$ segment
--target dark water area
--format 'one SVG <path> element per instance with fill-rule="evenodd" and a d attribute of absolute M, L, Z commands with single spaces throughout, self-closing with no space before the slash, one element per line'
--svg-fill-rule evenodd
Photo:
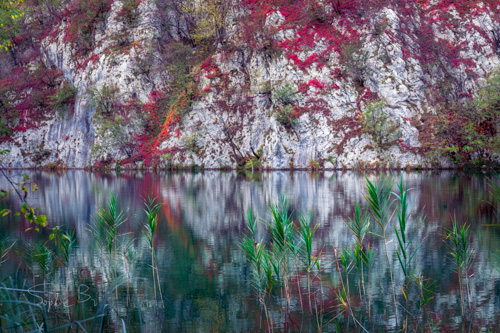
<path fill-rule="evenodd" d="M 353 245 L 355 239 L 343 221 L 353 214 L 356 203 L 367 209 L 364 174 L 352 172 L 280 172 L 256 173 L 207 171 L 195 173 L 148 173 L 144 172 L 96 173 L 76 171 L 57 172 L 25 171 L 40 189 L 28 197 L 29 203 L 46 213 L 50 228 L 57 225 L 65 230 L 75 230 L 77 240 L 67 269 L 59 268 L 49 284 L 43 285 L 41 276 L 33 274 L 20 252 L 11 251 L 0 268 L 0 280 L 8 287 L 42 291 L 34 301 L 50 305 L 48 312 L 52 326 L 62 325 L 70 316 L 72 321 L 92 317 L 106 298 L 107 305 L 102 325 L 105 331 L 119 331 L 172 332 L 234 332 L 267 331 L 266 318 L 250 281 L 251 270 L 244 253 L 238 246 L 246 225 L 244 215 L 249 209 L 265 221 L 269 221 L 268 202 L 276 202 L 282 194 L 289 199 L 293 218 L 300 212 L 311 213 L 313 222 L 319 224 L 312 251 L 320 256 L 322 270 L 317 276 L 315 302 L 321 306 L 323 331 L 363 331 L 346 317 L 338 300 L 340 280 L 333 253 Z M 500 330 L 500 261 L 495 258 L 500 245 L 500 227 L 488 226 L 499 222 L 497 206 L 490 194 L 486 175 L 479 173 L 469 174 L 453 171 L 386 174 L 372 173 L 367 175 L 372 181 L 387 176 L 401 177 L 413 189 L 409 193 L 409 206 L 416 219 L 419 211 L 426 218 L 415 226 L 414 244 L 419 248 L 413 260 L 415 273 L 435 282 L 434 297 L 418 315 L 424 331 L 466 331 L 469 324 L 478 329 Z M 376 235 L 378 226 L 372 222 L 366 241 L 375 249 L 375 259 L 366 286 L 372 295 L 370 315 L 361 310 L 354 315 L 368 331 L 394 330 L 395 322 L 390 276 L 383 241 Z M 458 277 L 443 236 L 454 217 L 460 224 L 467 223 L 475 256 L 470 269 L 468 312 L 467 319 L 462 318 Z M 274 331 L 317 331 L 317 316 L 301 314 L 308 282 L 298 271 L 293 283 L 297 286 L 292 298 L 289 316 L 283 314 L 283 300 L 278 293 L 272 295 L 269 312 Z M 115 255 L 102 254 L 88 229 L 90 222 L 107 203 L 111 193 L 117 196 L 118 207 L 126 212 L 128 219 L 120 229 L 120 246 Z M 146 197 L 156 197 L 161 204 L 155 245 L 162 300 L 152 281 L 151 254 L 143 232 L 146 219 L 143 202 Z M 15 216 L 9 215 L 0 220 L 0 235 L 16 239 L 15 249 L 24 244 L 48 239 L 50 230 L 24 232 L 30 225 Z M 397 241 L 392 223 L 387 229 L 388 251 L 399 304 L 399 327 L 404 319 L 405 299 L 400 287 L 405 279 L 398 265 L 395 249 Z M 20 205 L 13 195 L 0 204 L 0 208 Z M 258 226 L 257 236 L 266 239 L 265 223 Z M 9 189 L 9 184 L 2 177 L 0 189 Z M 20 171 L 10 171 L 9 175 L 18 181 Z M 354 279 L 349 289 L 356 291 L 360 284 Z M 417 312 L 411 311 L 410 320 Z"/>

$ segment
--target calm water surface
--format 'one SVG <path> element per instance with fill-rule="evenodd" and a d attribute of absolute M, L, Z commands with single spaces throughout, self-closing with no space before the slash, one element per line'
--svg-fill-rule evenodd
<path fill-rule="evenodd" d="M 311 212 L 315 222 L 320 225 L 314 245 L 315 254 L 321 251 L 324 270 L 320 275 L 324 284 L 320 298 L 326 314 L 324 331 L 335 331 L 334 323 L 327 323 L 338 309 L 336 295 L 340 282 L 332 257 L 333 248 L 341 250 L 353 244 L 354 240 L 344 223 L 345 218 L 352 215 L 355 203 L 366 207 L 363 175 L 352 172 L 329 172 L 319 173 L 297 172 L 243 173 L 230 172 L 162 173 L 124 172 L 119 174 L 70 171 L 59 173 L 27 171 L 31 178 L 37 182 L 40 190 L 29 197 L 30 204 L 42 208 L 52 226 L 59 226 L 66 230 L 75 230 L 77 237 L 76 247 L 72 254 L 69 270 L 59 269 L 53 285 L 43 287 L 58 293 L 67 287 L 70 296 L 65 301 L 55 300 L 49 312 L 54 314 L 54 321 L 63 323 L 62 316 L 68 304 L 74 317 L 80 319 L 94 315 L 102 299 L 107 297 L 111 308 L 103 325 L 108 331 L 121 330 L 124 324 L 129 330 L 187 332 L 228 331 L 241 332 L 265 330 L 265 319 L 250 283 L 250 268 L 237 243 L 245 229 L 243 214 L 251 208 L 257 215 L 268 220 L 267 204 L 283 194 L 289 198 L 294 216 L 299 212 Z M 475 325 L 496 331 L 500 330 L 500 276 L 497 270 L 500 266 L 494 255 L 500 247 L 500 228 L 483 226 L 499 222 L 484 175 L 444 172 L 402 173 L 403 180 L 413 189 L 409 194 L 410 207 L 415 212 L 424 211 L 425 221 L 419 225 L 414 243 L 421 245 L 415 257 L 415 272 L 437 282 L 435 297 L 428 305 L 424 320 L 430 325 L 435 324 L 443 330 L 461 329 L 460 303 L 457 274 L 453 269 L 443 237 L 444 227 L 450 227 L 452 214 L 460 222 L 468 222 L 476 255 L 471 270 L 471 302 L 475 315 Z M 111 192 L 117 195 L 119 208 L 125 210 L 129 220 L 120 228 L 122 244 L 128 244 L 130 261 L 124 260 L 121 247 L 117 258 L 103 258 L 87 228 L 89 222 L 108 201 Z M 372 294 L 372 321 L 365 323 L 371 332 L 393 327 L 394 321 L 391 287 L 383 243 L 378 237 L 368 234 L 368 241 L 376 250 L 376 257 L 368 285 Z M 143 210 L 143 198 L 156 196 L 163 205 L 160 211 L 156 245 L 163 304 L 154 301 L 149 249 L 142 233 L 146 219 Z M 0 273 L 1 279 L 14 287 L 31 287 L 40 283 L 40 277 L 33 277 L 18 253 L 11 252 Z M 23 232 L 29 226 L 14 217 L 6 217 L 0 225 L 1 234 L 20 239 L 17 244 L 48 238 L 48 232 Z M 300 301 L 298 297 L 293 300 L 289 331 L 307 330 L 302 317 L 293 311 Z M 403 282 L 403 274 L 398 271 L 395 242 L 388 245 L 397 287 Z M 282 316 L 277 307 L 271 312 L 276 331 L 282 329 Z M 106 294 L 117 280 L 121 281 L 130 280 L 120 285 L 117 291 Z M 0 188 L 8 188 L 7 181 L 0 179 Z M 382 174 L 368 174 L 369 179 L 378 179 Z M 389 238 L 394 239 L 394 230 L 389 227 Z M 264 237 L 264 228 L 261 224 L 258 235 Z M 110 268 L 115 259 L 118 263 L 116 270 Z M 10 171 L 11 176 L 19 175 L 20 171 Z M 17 205 L 16 200 L 1 205 Z M 274 303 L 281 301 L 279 295 L 275 295 Z M 299 278 L 300 289 L 304 286 L 304 280 Z"/>

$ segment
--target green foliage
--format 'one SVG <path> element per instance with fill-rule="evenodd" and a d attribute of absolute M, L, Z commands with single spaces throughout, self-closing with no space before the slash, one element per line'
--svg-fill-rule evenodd
<path fill-rule="evenodd" d="M 434 298 L 433 294 L 437 288 L 437 281 L 431 281 L 424 279 L 421 275 L 415 276 L 414 274 L 414 282 L 417 287 L 419 291 L 419 296 L 417 302 L 417 309 L 421 309 L 430 301 Z"/>
<path fill-rule="evenodd" d="M 287 198 L 281 197 L 278 203 L 270 203 L 268 207 L 272 217 L 271 223 L 268 226 L 269 235 L 273 246 L 272 247 L 282 259 L 288 254 L 290 254 L 294 252 L 293 242 L 295 238 L 294 227 L 289 211 L 289 204 Z"/>
<path fill-rule="evenodd" d="M 482 115 L 484 119 L 490 116 L 498 116 L 500 113 L 500 69 L 490 74 L 487 78 L 486 84 L 478 91 L 474 100 L 475 105 L 477 109 L 485 111 Z"/>
<path fill-rule="evenodd" d="M 119 93 L 119 89 L 116 85 L 109 86 L 105 84 L 99 89 L 95 87 L 89 90 L 88 95 L 92 104 L 96 109 L 96 114 L 93 119 L 97 129 L 96 134 L 104 140 L 100 143 L 94 143 L 91 150 L 91 156 L 94 158 L 102 157 L 102 154 L 108 152 L 110 148 L 117 149 L 123 154 L 129 158 L 137 155 L 138 148 L 133 141 L 126 125 L 135 124 L 139 124 L 144 120 L 145 114 L 135 112 L 134 105 L 125 105 L 121 103 L 123 96 Z M 112 160 L 100 162 L 104 165 L 113 161 Z"/>
<path fill-rule="evenodd" d="M 177 5 L 179 9 L 186 21 L 187 29 L 193 45 L 202 45 L 206 47 L 210 45 L 216 45 L 224 41 L 225 33 L 225 29 L 230 25 L 229 18 L 229 12 L 234 4 L 228 0 L 208 0 L 201 2 L 194 0 L 179 0 Z"/>
<path fill-rule="evenodd" d="M 318 225 L 312 224 L 312 215 L 306 216 L 299 213 L 299 222 L 297 227 L 292 218 L 289 201 L 284 197 L 280 197 L 279 202 L 267 204 L 272 218 L 266 224 L 269 241 L 267 248 L 265 240 L 256 240 L 258 221 L 250 209 L 247 214 L 247 233 L 238 244 L 246 256 L 252 267 L 251 279 L 252 285 L 258 293 L 260 301 L 269 320 L 266 296 L 269 296 L 269 306 L 271 306 L 270 300 L 273 290 L 279 289 L 279 293 L 285 300 L 285 311 L 289 311 L 291 304 L 291 284 L 294 276 L 301 269 L 307 276 L 307 281 L 309 308 L 311 315 L 313 311 L 313 302 L 316 316 L 316 324 L 319 328 L 322 315 L 318 309 L 322 303 L 314 300 L 314 281 L 317 275 L 313 275 L 313 271 L 320 272 L 322 268 L 320 259 L 322 251 L 314 255 L 313 248 L 314 238 Z M 321 284 L 315 288 L 317 293 L 321 288 Z"/>
<path fill-rule="evenodd" d="M 59 110 L 72 113 L 74 109 L 74 105 L 77 92 L 77 88 L 66 82 L 64 82 L 62 87 L 58 90 L 57 90 L 56 94 L 52 96 L 52 100 L 50 104 L 53 108 Z"/>
<path fill-rule="evenodd" d="M 198 134 L 196 133 L 193 134 L 188 136 L 185 136 L 183 139 L 183 143 L 186 149 L 187 150 L 191 152 L 196 154 L 198 151 L 199 150 L 197 141 L 198 137 Z"/>
<path fill-rule="evenodd" d="M 274 112 L 274 116 L 278 122 L 286 128 L 291 128 L 296 125 L 298 122 L 297 116 L 296 118 L 294 114 L 295 111 L 293 106 L 289 105 L 286 105 L 282 107 L 275 107 Z"/>
<path fill-rule="evenodd" d="M 321 168 L 321 164 L 320 162 L 315 160 L 311 158 L 308 164 L 309 169 L 314 170 L 319 170 Z"/>
<path fill-rule="evenodd" d="M 474 250 L 472 247 L 469 235 L 469 228 L 466 224 L 459 226 L 457 224 L 456 217 L 454 219 L 452 228 L 445 228 L 444 241 L 449 249 L 450 260 L 454 265 L 458 275 L 462 314 L 464 317 L 466 314 L 465 306 L 466 298 L 464 294 L 464 278 L 466 285 L 466 293 L 469 297 L 470 286 L 469 288 L 469 271 L 475 256 Z"/>
<path fill-rule="evenodd" d="M 21 30 L 20 24 L 20 20 L 24 15 L 23 0 L 0 0 L 0 50 L 7 50 L 12 46 L 11 39 L 18 35 Z"/>
<path fill-rule="evenodd" d="M 261 149 L 259 149 L 257 153 L 252 157 L 246 161 L 244 168 L 247 170 L 258 170 L 262 168 L 261 157 L 263 153 Z M 225 168 L 223 167 L 225 166 L 221 166 L 221 169 Z"/>
<path fill-rule="evenodd" d="M 364 87 L 364 79 L 367 69 L 368 52 L 363 51 L 363 46 L 361 41 L 352 41 L 349 43 L 343 44 L 341 48 L 341 63 L 345 69 L 343 72 L 350 76 L 353 80 L 355 86 L 359 89 Z"/>
<path fill-rule="evenodd" d="M 319 225 L 312 225 L 312 216 L 310 215 L 307 217 L 303 215 L 300 215 L 299 220 L 300 220 L 300 224 L 298 232 L 299 246 L 299 259 L 302 261 L 305 271 L 310 274 L 315 265 L 319 272 L 320 268 L 320 263 L 319 259 L 321 255 L 321 251 L 318 255 L 314 256 L 312 249 L 314 235 Z"/>
<path fill-rule="evenodd" d="M 19 199 L 20 203 L 20 210 L 14 213 L 11 209 L 5 208 L 0 211 L 0 218 L 12 213 L 17 216 L 23 216 L 34 227 L 27 228 L 26 231 L 33 229 L 40 232 L 40 227 L 46 227 L 48 224 L 46 216 L 42 214 L 38 215 L 39 209 L 32 206 L 27 202 L 28 193 L 32 193 L 38 190 L 38 185 L 34 182 L 28 182 L 31 178 L 25 174 L 21 174 L 22 181 L 18 182 L 15 182 L 9 178 L 2 168 L 0 162 L 0 172 L 10 184 L 12 188 L 10 190 L 0 189 L 0 202 L 4 201 L 11 193 L 15 193 Z M 10 150 L 0 151 L 0 156 L 8 154 Z"/>
<path fill-rule="evenodd" d="M 7 138 L 12 136 L 13 132 L 8 123 L 6 120 L 7 119 L 0 118 L 0 138 Z"/>
<path fill-rule="evenodd" d="M 57 234 L 58 236 L 56 240 L 58 249 L 59 249 L 62 254 L 63 264 L 67 267 L 69 266 L 70 258 L 71 251 L 76 241 L 75 233 L 74 229 L 71 233 L 66 232 Z"/>
<path fill-rule="evenodd" d="M 109 85 L 105 84 L 101 88 L 95 87 L 89 89 L 88 94 L 91 101 L 91 105 L 96 108 L 96 113 L 104 117 L 109 117 L 113 115 L 114 107 L 118 101 L 119 97 L 118 95 L 119 89 L 116 85 L 107 86 Z"/>
<path fill-rule="evenodd" d="M 444 156 L 457 165 L 462 166 L 477 166 L 496 164 L 495 160 L 500 151 L 500 138 L 497 132 L 499 127 L 500 105 L 499 97 L 500 93 L 500 71 L 495 71 L 488 76 L 485 83 L 471 100 L 460 101 L 444 106 L 435 114 L 424 115 L 420 120 L 421 125 L 416 126 L 419 130 L 420 151 L 426 156 L 432 159 Z"/>
<path fill-rule="evenodd" d="M 196 58 L 202 55 L 193 51 L 195 50 L 188 45 L 179 42 L 175 42 L 168 45 L 167 49 L 164 51 L 168 52 L 167 61 L 168 64 L 167 69 L 172 78 L 169 82 L 167 90 L 170 97 L 168 105 L 168 109 L 171 109 L 177 105 L 182 105 L 181 110 L 175 110 L 181 115 L 187 112 L 193 97 L 193 92 L 194 76 L 193 72 L 194 66 L 200 60 Z M 184 103 L 181 103 L 180 98 L 184 98 L 188 100 Z"/>
<path fill-rule="evenodd" d="M 273 114 L 279 123 L 286 128 L 291 128 L 296 125 L 298 121 L 295 115 L 295 110 L 294 105 L 295 101 L 294 98 L 295 90 L 291 84 L 287 83 L 279 89 L 273 93 L 273 103 L 274 109 Z"/>
<path fill-rule="evenodd" d="M 144 203 L 145 207 L 145 212 L 148 220 L 145 226 L 145 230 L 143 232 L 147 239 L 150 249 L 154 249 L 154 238 L 157 226 L 158 214 L 162 204 L 158 203 L 155 203 L 156 199 L 152 198 L 148 198 Z"/>
<path fill-rule="evenodd" d="M 89 222 L 87 230 L 92 234 L 92 235 L 95 241 L 101 252 L 106 248 L 107 239 L 106 224 L 104 220 L 102 218 L 96 217 L 97 218 L 92 218 L 90 224 Z"/>
<path fill-rule="evenodd" d="M 397 222 L 394 226 L 395 233 L 397 238 L 399 247 L 396 252 L 401 268 L 406 277 L 411 276 L 410 267 L 411 262 L 418 250 L 419 246 L 415 249 L 411 249 L 413 240 L 416 234 L 413 230 L 413 235 L 410 237 L 410 230 L 412 230 L 417 220 L 416 219 L 409 225 L 410 214 L 408 211 L 408 191 L 409 193 L 408 185 L 403 185 L 403 181 L 401 176 L 400 182 L 397 185 L 399 191 L 399 195 L 394 193 L 393 194 L 397 199 Z"/>
<path fill-rule="evenodd" d="M 384 109 L 387 103 L 383 100 L 376 100 L 366 105 L 365 110 L 363 113 L 362 124 L 363 132 L 370 135 L 379 148 L 384 148 L 395 143 L 399 137 L 399 133 L 398 130 L 399 126 L 387 113 Z"/>
<path fill-rule="evenodd" d="M 98 218 L 103 221 L 98 223 L 100 225 L 104 225 L 106 232 L 106 246 L 109 253 L 114 249 L 116 250 L 118 236 L 121 236 L 118 230 L 128 219 L 123 211 L 118 211 L 116 205 L 116 197 L 111 193 L 110 199 L 108 203 L 108 209 L 100 209 L 98 212 Z"/>
<path fill-rule="evenodd" d="M 123 211 L 118 211 L 116 204 L 116 197 L 111 193 L 107 208 L 103 208 L 99 209 L 97 216 L 91 220 L 87 229 L 92 235 L 102 254 L 103 251 L 107 250 L 108 254 L 116 254 L 118 243 L 118 237 L 122 236 L 118 230 L 128 219 Z"/>
<path fill-rule="evenodd" d="M 468 233 L 469 231 L 469 226 L 465 225 L 458 226 L 455 217 L 452 228 L 445 228 L 444 240 L 449 249 L 450 258 L 456 267 L 457 271 L 461 276 L 461 272 L 467 274 L 467 273 L 473 261 L 474 257 L 474 251 L 471 245 Z"/>
<path fill-rule="evenodd" d="M 48 248 L 45 243 L 41 243 L 35 244 L 29 243 L 25 246 L 24 253 L 24 260 L 28 265 L 35 275 L 35 271 L 41 274 L 43 279 L 47 276 L 54 273 L 55 269 L 54 265 L 56 262 L 54 259 L 54 255 L 53 251 Z"/>
<path fill-rule="evenodd" d="M 348 222 L 346 222 L 347 227 L 349 228 L 355 237 L 357 244 L 362 244 L 365 236 L 370 224 L 368 216 L 362 216 L 359 204 L 356 204 L 353 218 L 348 217 Z"/>
<path fill-rule="evenodd" d="M 160 279 L 159 276 L 157 264 L 154 247 L 154 239 L 157 227 L 158 213 L 162 205 L 159 203 L 155 203 L 156 199 L 152 198 L 148 198 L 148 199 L 144 201 L 145 208 L 145 212 L 148 220 L 145 226 L 146 231 L 142 231 L 146 237 L 151 253 L 151 261 L 152 277 L 154 285 L 154 295 L 156 300 L 156 293 L 157 287 L 160 294 L 160 298 L 162 299 Z"/>
<path fill-rule="evenodd" d="M 276 105 L 276 102 L 282 103 L 280 104 L 284 105 L 293 105 L 295 101 L 294 99 L 294 95 L 296 91 L 292 85 L 288 83 L 287 83 L 284 85 L 273 94 L 273 99 Z"/>
<path fill-rule="evenodd" d="M 385 229 L 385 226 L 388 221 L 388 211 L 390 200 L 391 193 L 394 183 L 393 181 L 386 178 L 381 180 L 376 183 L 372 183 L 366 176 L 365 179 L 365 186 L 368 193 L 364 195 L 371 209 L 371 213 L 373 217 L 382 229 Z"/>

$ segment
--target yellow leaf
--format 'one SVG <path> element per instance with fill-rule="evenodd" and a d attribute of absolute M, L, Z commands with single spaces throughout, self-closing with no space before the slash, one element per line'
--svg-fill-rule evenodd
<path fill-rule="evenodd" d="M 405 292 L 403 288 L 401 286 L 401 290 L 404 296 L 406 301 L 407 301 L 407 297 Z"/>

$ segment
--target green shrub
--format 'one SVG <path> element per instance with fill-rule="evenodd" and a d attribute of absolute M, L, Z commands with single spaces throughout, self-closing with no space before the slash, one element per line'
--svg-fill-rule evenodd
<path fill-rule="evenodd" d="M 198 151 L 199 150 L 197 141 L 198 135 L 197 133 L 192 134 L 192 135 L 184 137 L 183 142 L 184 145 L 186 149 L 187 150 L 191 152 L 196 154 Z"/>
<path fill-rule="evenodd" d="M 284 126 L 286 128 L 291 128 L 298 123 L 298 119 L 294 114 L 294 110 L 293 106 L 289 105 L 287 105 L 283 107 L 276 107 L 274 111 L 274 116 L 280 124 Z"/>
<path fill-rule="evenodd" d="M 50 106 L 57 110 L 73 113 L 74 111 L 74 107 L 76 96 L 78 91 L 77 88 L 66 82 L 64 82 L 61 88 L 53 95 L 51 99 Z"/>
<path fill-rule="evenodd" d="M 454 163 L 463 166 L 479 166 L 492 164 L 500 151 L 500 141 L 497 132 L 499 127 L 500 99 L 500 72 L 496 71 L 489 75 L 484 86 L 480 88 L 472 100 L 457 102 L 450 106 L 443 107 L 436 113 L 424 115 L 417 126 L 419 130 L 419 140 L 421 144 L 420 150 L 427 157 L 433 157 L 439 152 L 438 156 L 444 156 Z"/>
<path fill-rule="evenodd" d="M 381 148 L 389 146 L 395 143 L 399 136 L 399 131 L 397 131 L 399 125 L 388 115 L 384 109 L 386 104 L 385 101 L 380 99 L 366 105 L 363 113 L 362 122 L 363 133 L 370 135 L 375 143 Z"/>
<path fill-rule="evenodd" d="M 96 108 L 96 113 L 105 117 L 112 116 L 114 107 L 119 97 L 118 94 L 119 88 L 115 85 L 109 86 L 105 84 L 100 88 L 95 87 L 89 90 L 88 95 L 91 100 L 91 105 Z"/>
<path fill-rule="evenodd" d="M 294 99 L 293 97 L 295 93 L 295 89 L 288 83 L 286 83 L 286 84 L 273 94 L 273 100 L 279 102 L 283 105 L 290 105 L 294 104 Z"/>

